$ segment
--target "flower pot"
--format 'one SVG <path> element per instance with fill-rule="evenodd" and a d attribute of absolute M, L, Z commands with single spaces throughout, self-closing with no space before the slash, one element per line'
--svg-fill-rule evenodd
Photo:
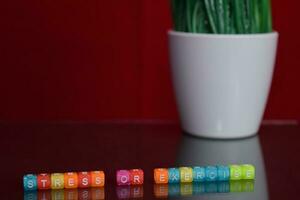
<path fill-rule="evenodd" d="M 169 31 L 169 47 L 172 72 L 173 84 L 175 90 L 177 105 L 183 130 L 193 135 L 212 138 L 238 138 L 250 136 L 257 133 L 261 122 L 271 84 L 276 54 L 278 33 L 276 32 L 260 34 L 230 35 L 206 34 L 198 34 Z"/>

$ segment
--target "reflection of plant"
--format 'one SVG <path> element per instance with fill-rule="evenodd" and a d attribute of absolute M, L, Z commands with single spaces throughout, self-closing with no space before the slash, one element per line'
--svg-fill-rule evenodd
<path fill-rule="evenodd" d="M 236 34 L 259 33 L 272 32 L 272 22 L 270 0 L 172 0 L 172 9 L 174 25 L 174 30 L 185 32 L 204 33 L 227 34 Z"/>

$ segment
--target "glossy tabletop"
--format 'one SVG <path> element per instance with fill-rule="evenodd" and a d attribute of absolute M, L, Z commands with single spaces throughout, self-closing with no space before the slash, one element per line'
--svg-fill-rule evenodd
<path fill-rule="evenodd" d="M 182 133 L 178 125 L 170 123 L 115 123 L 58 123 L 38 123 L 0 124 L 1 179 L 0 184 L 1 192 L 0 199 L 52 199 L 77 199 L 159 199 L 163 198 L 178 199 L 209 199 L 213 200 L 226 199 L 248 199 L 265 200 L 298 199 L 300 186 L 300 147 L 299 143 L 300 135 L 300 126 L 263 126 L 257 136 L 236 140 L 214 140 L 202 138 L 198 138 Z M 256 178 L 254 182 L 219 183 L 204 184 L 199 186 L 193 184 L 169 185 L 154 185 L 153 180 L 153 169 L 159 167 L 169 167 L 228 164 L 239 164 L 248 163 L 256 165 Z M 106 175 L 106 186 L 101 189 L 91 189 L 47 191 L 35 193 L 24 193 L 22 186 L 22 176 L 27 173 L 79 171 L 86 171 L 88 170 L 104 170 Z M 143 186 L 137 187 L 117 187 L 115 181 L 115 174 L 117 169 L 131 169 L 134 168 L 143 168 L 145 175 L 145 182 Z"/>

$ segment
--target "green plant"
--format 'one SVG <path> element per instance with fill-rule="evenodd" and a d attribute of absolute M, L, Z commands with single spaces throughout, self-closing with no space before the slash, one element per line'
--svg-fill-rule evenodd
<path fill-rule="evenodd" d="M 263 33 L 272 32 L 272 22 L 270 0 L 172 0 L 172 10 L 174 25 L 174 30 L 183 32 L 202 33 L 227 34 L 240 34 Z"/>

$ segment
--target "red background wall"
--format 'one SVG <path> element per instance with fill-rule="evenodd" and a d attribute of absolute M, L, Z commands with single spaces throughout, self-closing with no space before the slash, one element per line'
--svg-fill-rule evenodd
<path fill-rule="evenodd" d="M 18 0 L 1 2 L 0 10 L 1 15 L 0 22 L 0 120 L 16 121 L 23 120 L 96 120 L 116 118 L 144 118 L 177 119 L 177 116 L 169 72 L 166 31 L 171 27 L 171 23 L 168 0 L 116 0 L 112 1 L 94 0 Z M 299 46 L 300 42 L 299 11 L 300 2 L 296 0 L 289 0 L 287 4 L 279 0 L 273 0 L 273 8 L 275 29 L 280 32 L 280 40 L 277 64 L 272 88 L 265 118 L 270 119 L 300 119 L 299 97 L 300 71 Z"/>

